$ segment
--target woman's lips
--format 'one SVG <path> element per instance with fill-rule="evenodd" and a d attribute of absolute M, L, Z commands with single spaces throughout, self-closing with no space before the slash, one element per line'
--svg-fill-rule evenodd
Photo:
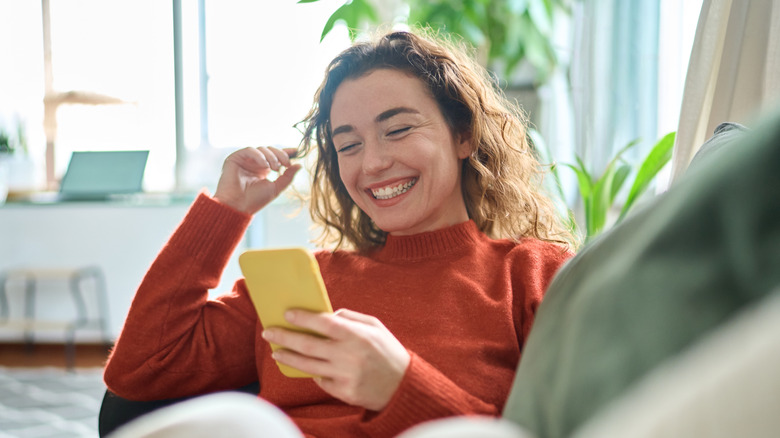
<path fill-rule="evenodd" d="M 369 191 L 374 198 L 380 200 L 384 200 L 391 199 L 405 193 L 415 185 L 417 181 L 417 178 L 413 178 L 406 181 L 390 184 L 383 187 L 373 188 L 369 189 Z"/>

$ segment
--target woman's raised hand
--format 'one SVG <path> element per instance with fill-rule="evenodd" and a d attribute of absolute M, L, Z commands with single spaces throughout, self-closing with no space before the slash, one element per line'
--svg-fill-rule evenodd
<path fill-rule="evenodd" d="M 279 195 L 293 180 L 294 176 L 301 167 L 299 164 L 292 164 L 289 157 L 295 153 L 295 148 L 280 149 L 272 147 L 247 147 L 234 152 L 225 159 L 219 181 L 214 196 L 218 201 L 244 213 L 255 214 Z M 268 179 L 272 172 L 279 173 L 275 180 Z"/>
<path fill-rule="evenodd" d="M 377 318 L 346 309 L 340 309 L 332 314 L 307 312 L 303 310 L 290 310 L 285 316 L 290 323 L 320 333 L 323 337 L 292 331 L 277 327 L 267 329 L 263 333 L 264 339 L 284 347 L 275 351 L 273 356 L 277 361 L 317 376 L 315 382 L 327 393 L 349 404 L 363 407 L 370 410 L 381 411 L 389 402 L 402 380 L 410 361 L 410 356 L 405 348 Z"/>

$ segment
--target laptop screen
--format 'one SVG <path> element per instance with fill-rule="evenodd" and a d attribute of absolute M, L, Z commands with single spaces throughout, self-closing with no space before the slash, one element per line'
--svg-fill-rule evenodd
<path fill-rule="evenodd" d="M 68 167 L 60 185 L 60 195 L 64 198 L 102 199 L 114 194 L 127 194 L 140 192 L 142 188 L 143 177 L 149 151 L 77 151 L 72 154 Z"/>

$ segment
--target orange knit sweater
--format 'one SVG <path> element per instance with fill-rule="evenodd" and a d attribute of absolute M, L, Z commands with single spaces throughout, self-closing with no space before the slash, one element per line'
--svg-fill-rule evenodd
<path fill-rule="evenodd" d="M 232 291 L 210 301 L 207 290 L 217 285 L 221 273 L 252 219 L 201 194 L 150 268 L 138 290 L 104 373 L 107 386 L 116 394 L 134 401 L 169 398 L 239 387 L 260 379 L 260 396 L 283 409 L 308 437 L 391 437 L 420 422 L 446 416 L 476 414 L 500 416 L 536 309 L 550 280 L 570 253 L 554 245 L 531 239 L 516 242 L 489 239 L 470 221 L 434 232 L 396 238 L 391 235 L 382 248 L 366 255 L 345 251 L 316 253 L 334 310 L 342 307 L 378 317 L 409 351 L 412 360 L 398 389 L 384 411 L 374 412 L 342 403 L 320 390 L 310 379 L 284 378 L 270 357 L 270 346 L 259 336 L 262 330 L 242 279 L 237 281 Z"/>

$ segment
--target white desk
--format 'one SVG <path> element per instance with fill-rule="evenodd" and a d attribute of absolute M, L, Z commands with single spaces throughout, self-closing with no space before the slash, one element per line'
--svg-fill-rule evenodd
<path fill-rule="evenodd" d="M 136 289 L 158 252 L 184 216 L 190 204 L 190 199 L 169 202 L 121 203 L 68 203 L 42 204 L 10 203 L 0 206 L 0 270 L 28 267 L 53 268 L 96 265 L 101 267 L 105 275 L 108 294 L 109 332 L 113 339 L 118 335 Z M 227 290 L 241 274 L 236 261 L 238 253 L 246 247 L 309 246 L 308 215 L 306 211 L 291 219 L 287 215 L 295 208 L 284 202 L 274 202 L 256 217 L 244 241 L 232 258 L 215 293 Z M 42 290 L 38 297 L 47 296 L 45 303 L 39 300 L 35 312 L 43 318 L 57 319 L 74 308 L 68 293 L 48 294 Z M 35 338 L 37 342 L 63 342 L 62 333 L 47 333 L 36 333 Z M 76 334 L 76 342 L 99 342 L 99 333 L 85 333 Z M 22 340 L 22 333 L 6 332 L 0 329 L 0 342 Z M 50 283 L 49 288 L 62 287 Z"/>

